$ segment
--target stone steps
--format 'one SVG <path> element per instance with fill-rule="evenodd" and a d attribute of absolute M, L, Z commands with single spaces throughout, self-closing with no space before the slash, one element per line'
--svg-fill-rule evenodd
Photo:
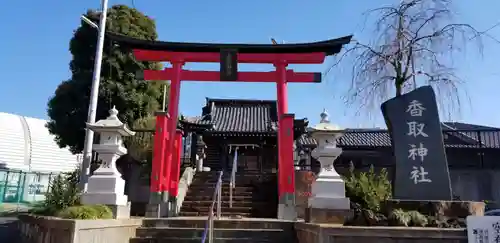
<path fill-rule="evenodd" d="M 192 188 L 190 188 L 187 193 L 187 196 L 194 197 L 204 197 L 208 196 L 213 197 L 214 192 L 214 188 L 204 189 L 200 189 L 200 190 Z M 253 194 L 251 190 L 242 190 L 236 191 L 237 190 L 233 191 L 233 197 L 237 196 L 252 197 Z M 229 197 L 230 195 L 230 191 L 228 190 L 222 190 L 221 195 Z"/>
<path fill-rule="evenodd" d="M 158 227 L 154 228 L 141 228 L 137 229 L 136 236 L 142 238 L 202 238 L 204 232 L 204 228 L 185 228 L 163 227 Z M 229 239 L 234 238 L 245 238 L 250 235 L 254 235 L 258 236 L 263 239 L 272 239 L 278 237 L 283 233 L 283 229 L 242 229 L 226 228 L 220 229 L 214 229 L 214 238 L 224 238 Z M 251 239 L 255 239 L 255 236 L 254 237 Z"/>
<path fill-rule="evenodd" d="M 214 220 L 214 242 L 247 243 L 265 243 L 269 242 L 278 243 L 296 243 L 293 227 L 293 222 L 289 221 L 281 221 L 273 219 L 230 219 L 225 218 L 218 220 Z M 200 242 L 203 236 L 207 221 L 206 219 L 202 218 L 176 217 L 178 218 L 158 219 L 148 219 L 144 221 L 143 226 L 137 229 L 135 238 L 131 239 L 129 243 L 158 243 L 162 242 L 177 243 L 183 243 Z M 206 240 L 208 243 L 208 234 Z"/>
<path fill-rule="evenodd" d="M 233 188 L 231 188 L 230 189 L 229 185 L 224 185 L 221 187 L 221 191 L 224 192 L 228 192 L 232 189 L 234 193 L 235 192 L 251 192 L 255 189 L 251 186 L 237 186 Z M 196 185 L 191 185 L 189 188 L 189 190 L 191 190 L 199 192 L 205 191 L 209 191 L 213 192 L 215 188 L 215 185 L 211 186 L 212 185 L 200 185 L 194 184 Z"/>
<path fill-rule="evenodd" d="M 238 212 L 245 213 L 251 213 L 252 211 L 252 206 L 243 206 L 237 207 L 233 206 L 232 208 L 228 207 L 221 207 L 223 213 L 224 212 L 229 212 L 240 213 Z M 186 211 L 195 212 L 200 212 L 205 213 L 209 211 L 209 209 L 210 205 L 196 206 L 198 205 L 192 205 L 189 207 L 184 208 L 184 206 L 183 205 L 183 209 L 190 209 Z"/>
<path fill-rule="evenodd" d="M 269 209 L 269 207 L 265 205 L 258 207 L 254 206 L 246 208 L 241 207 L 236 210 L 233 207 L 232 209 L 225 207 L 221 207 L 221 215 L 224 217 L 229 217 L 233 218 L 238 216 L 247 218 L 251 217 L 255 217 L 255 215 L 266 217 L 276 217 L 275 212 L 271 211 L 275 209 Z M 197 207 L 193 208 L 182 208 L 178 215 L 181 216 L 208 216 L 209 207 Z"/>
<path fill-rule="evenodd" d="M 276 176 L 276 174 L 264 174 L 248 172 L 239 172 L 235 174 L 235 181 L 238 182 L 252 181 L 255 180 L 263 179 Z M 198 172 L 195 179 L 201 179 L 206 180 L 212 182 L 217 182 L 218 176 L 218 172 L 210 171 L 212 172 Z M 228 172 L 223 174 L 222 179 L 223 181 L 228 182 L 230 181 L 231 176 L 230 172 Z"/>
<path fill-rule="evenodd" d="M 286 221 L 275 219 L 264 218 L 252 219 L 231 219 L 223 218 L 219 220 L 214 220 L 214 228 L 237 229 L 241 228 L 246 229 L 284 229 L 288 230 L 293 229 L 293 221 Z M 206 223 L 206 218 L 175 217 L 171 218 L 147 219 L 143 221 L 143 227 L 152 228 L 157 227 L 190 228 L 204 228 Z"/>
<path fill-rule="evenodd" d="M 191 201 L 211 201 L 213 195 L 189 195 L 184 198 L 184 203 Z M 242 195 L 234 196 L 234 194 L 232 198 L 233 202 L 246 201 L 251 201 L 252 199 L 252 195 L 248 196 L 240 196 Z M 222 201 L 225 202 L 229 202 L 230 197 L 227 195 L 223 194 L 221 198 Z"/>
<path fill-rule="evenodd" d="M 207 207 L 211 205 L 213 201 L 209 200 L 205 200 L 203 201 L 187 201 L 183 203 L 183 206 L 190 207 Z M 253 202 L 250 200 L 235 201 L 233 200 L 232 206 L 235 207 L 252 207 L 253 205 L 260 204 L 264 206 L 265 202 Z M 225 200 L 221 200 L 221 206 L 222 208 L 226 208 L 230 206 L 230 204 L 229 199 Z"/>
<path fill-rule="evenodd" d="M 232 217 L 236 216 L 247 217 L 273 217 L 273 213 L 268 213 L 270 207 L 277 208 L 277 202 L 274 202 L 268 194 L 262 192 L 270 187 L 261 182 L 271 181 L 276 178 L 275 174 L 269 174 L 261 175 L 254 173 L 247 174 L 241 173 L 236 174 L 235 181 L 235 188 L 230 188 L 229 183 L 230 174 L 228 172 L 223 178 L 221 200 L 222 203 L 221 208 L 222 215 Z M 210 171 L 212 172 L 200 172 L 196 174 L 183 202 L 179 215 L 182 216 L 204 216 L 208 215 L 209 208 L 212 203 L 214 192 L 216 185 L 218 172 Z M 233 196 L 233 207 L 229 208 L 230 190 Z"/>
<path fill-rule="evenodd" d="M 193 179 L 193 183 L 195 183 L 195 185 L 201 185 L 202 182 L 206 187 L 211 187 L 215 188 L 217 181 L 212 182 L 210 181 L 201 180 L 198 182 L 194 180 Z M 235 187 L 253 187 L 253 186 L 252 182 L 243 182 L 243 181 L 239 183 L 237 182 L 235 183 Z M 222 186 L 225 187 L 230 187 L 230 183 L 226 181 L 222 181 Z"/>
<path fill-rule="evenodd" d="M 251 217 L 252 214 L 250 213 L 236 212 L 229 212 L 222 210 L 221 211 L 221 216 L 224 217 L 233 218 L 244 217 L 246 218 Z M 179 211 L 179 216 L 195 217 L 198 216 L 208 216 L 208 210 L 205 212 L 200 212 L 184 210 L 183 212 L 182 209 L 180 213 Z"/>
<path fill-rule="evenodd" d="M 200 243 L 202 239 L 203 238 L 132 238 L 129 243 L 184 243 Z M 267 241 L 261 240 L 256 240 L 252 238 L 216 238 L 218 239 L 214 239 L 214 243 L 261 243 L 276 242 L 276 241 L 269 240 L 271 241 L 265 240 Z M 208 242 L 208 238 L 206 238 L 205 242 Z"/>
<path fill-rule="evenodd" d="M 251 179 L 240 179 L 236 181 L 235 182 L 235 186 L 238 187 L 238 186 L 243 187 L 253 186 L 254 184 L 258 183 L 259 180 L 255 179 L 256 180 L 249 178 Z M 192 183 L 196 184 L 200 183 L 199 184 L 203 183 L 211 187 L 215 187 L 217 181 L 216 179 L 212 180 L 206 179 L 201 179 L 195 178 Z M 223 180 L 222 183 L 223 186 L 229 187 L 230 183 L 230 180 Z"/>

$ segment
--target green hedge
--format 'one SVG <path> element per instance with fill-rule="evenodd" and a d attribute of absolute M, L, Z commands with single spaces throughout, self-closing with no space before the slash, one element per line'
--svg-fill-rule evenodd
<path fill-rule="evenodd" d="M 45 200 L 41 202 L 36 204 L 30 212 L 37 215 L 51 216 L 55 216 L 56 213 L 66 208 L 73 206 L 80 205 L 80 200 L 78 186 L 79 172 L 79 168 L 71 172 L 62 174 L 55 177 L 51 182 L 49 186 L 49 190 L 45 194 Z"/>
<path fill-rule="evenodd" d="M 113 217 L 112 210 L 108 207 L 104 205 L 82 205 L 80 206 L 74 206 L 66 208 L 58 212 L 57 216 L 64 219 L 112 219 Z"/>
<path fill-rule="evenodd" d="M 346 225 L 365 226 L 425 226 L 429 224 L 428 218 L 417 211 L 405 211 L 401 209 L 396 209 L 389 212 L 383 209 L 385 202 L 392 198 L 392 188 L 391 183 L 388 178 L 388 172 L 384 167 L 378 174 L 372 165 L 368 172 L 356 172 L 354 166 L 351 162 L 349 173 L 344 178 L 346 190 L 346 196 L 350 198 L 351 202 L 351 207 L 354 213 L 353 217 L 347 220 Z"/>

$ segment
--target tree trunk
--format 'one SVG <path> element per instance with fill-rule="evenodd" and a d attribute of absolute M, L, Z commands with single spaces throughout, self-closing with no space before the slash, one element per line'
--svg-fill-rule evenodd
<path fill-rule="evenodd" d="M 402 88 L 404 81 L 403 82 L 398 78 L 397 77 L 395 81 L 394 85 L 395 83 L 396 93 L 396 97 L 398 97 L 402 95 Z"/>
<path fill-rule="evenodd" d="M 396 97 L 398 97 L 402 95 L 402 89 L 401 85 L 396 85 Z"/>

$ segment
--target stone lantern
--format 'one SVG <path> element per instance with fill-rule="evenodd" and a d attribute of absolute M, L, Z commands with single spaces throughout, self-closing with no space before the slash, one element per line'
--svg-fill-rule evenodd
<path fill-rule="evenodd" d="M 109 117 L 92 124 L 87 124 L 87 128 L 90 129 L 100 135 L 100 140 L 99 144 L 94 144 L 93 150 L 98 153 L 102 163 L 89 179 L 87 192 L 82 195 L 82 200 L 83 204 L 103 204 L 109 206 L 113 212 L 114 218 L 128 218 L 130 215 L 130 209 L 128 201 L 128 197 L 124 194 L 125 186 L 125 182 L 122 178 L 121 174 L 117 169 L 116 164 L 116 160 L 127 153 L 127 149 L 123 146 L 123 136 L 132 136 L 136 133 L 126 128 L 128 127 L 117 118 L 118 112 L 114 106 L 109 112 Z"/>
<path fill-rule="evenodd" d="M 312 128 L 310 134 L 318 143 L 316 149 L 312 152 L 312 156 L 320 161 L 321 169 L 316 180 L 312 185 L 311 196 L 308 201 L 308 209 L 306 215 L 306 220 L 310 222 L 325 223 L 343 223 L 343 218 L 350 212 L 350 199 L 345 197 L 345 183 L 334 167 L 334 161 L 342 154 L 342 149 L 336 146 L 337 140 L 342 136 L 344 132 L 340 127 L 330 123 L 326 109 L 321 114 L 321 122 Z"/>

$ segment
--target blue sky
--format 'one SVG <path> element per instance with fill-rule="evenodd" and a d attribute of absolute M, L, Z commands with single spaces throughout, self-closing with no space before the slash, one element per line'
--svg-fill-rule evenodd
<path fill-rule="evenodd" d="M 124 1 L 110 0 L 110 5 L 122 3 L 134 6 L 156 20 L 160 40 L 206 42 L 269 43 L 270 37 L 290 43 L 316 41 L 353 34 L 359 40 L 368 40 L 370 32 L 363 31 L 363 11 L 399 0 L 334 0 L 258 0 L 246 1 L 214 0 L 208 1 L 130 0 Z M 89 8 L 99 8 L 100 0 L 25 0 L 21 1 L 5 1 L 2 5 L 4 10 L 0 16 L 0 25 L 3 35 L 0 41 L 0 69 L 1 73 L 0 100 L 0 111 L 46 119 L 46 103 L 59 83 L 70 76 L 68 65 L 71 57 L 67 47 L 73 32 L 80 24 L 79 16 Z M 456 62 L 458 73 L 467 83 L 461 87 L 468 92 L 460 112 L 452 115 L 453 120 L 500 127 L 500 113 L 494 109 L 494 104 L 500 101 L 499 69 L 500 45 L 484 37 L 484 57 L 469 52 Z M 306 117 L 316 123 L 323 108 L 328 109 L 332 121 L 344 127 L 363 127 L 384 126 L 380 115 L 369 119 L 361 115 L 356 116 L 354 110 L 345 106 L 341 98 L 350 80 L 347 74 L 329 77 L 321 84 L 289 84 L 289 112 L 295 113 L 297 117 Z M 219 98 L 238 98 L 275 99 L 276 93 L 274 84 L 210 83 L 191 82 L 183 84 L 181 94 L 181 112 L 187 115 L 198 115 L 206 97 Z M 456 10 L 458 14 L 457 22 L 470 23 L 481 31 L 500 21 L 500 2 L 496 0 L 457 0 Z M 328 64 L 303 67 L 291 67 L 298 71 L 325 71 Z M 270 70 L 271 66 L 243 67 L 239 70 Z M 191 68 L 217 69 L 216 65 L 190 65 Z M 500 39 L 500 26 L 489 33 Z"/>

